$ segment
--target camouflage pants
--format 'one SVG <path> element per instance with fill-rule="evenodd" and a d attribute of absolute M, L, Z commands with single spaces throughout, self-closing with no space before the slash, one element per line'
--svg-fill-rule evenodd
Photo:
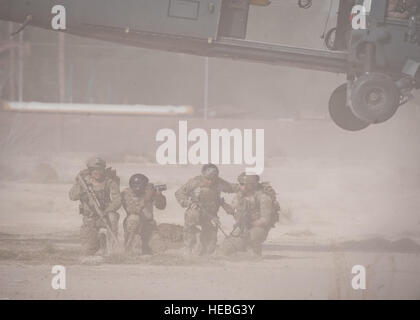
<path fill-rule="evenodd" d="M 187 249 L 191 252 L 198 254 L 209 254 L 213 253 L 216 248 L 217 240 L 217 227 L 213 226 L 210 220 L 206 215 L 202 214 L 196 209 L 189 209 L 185 212 L 184 221 L 185 219 L 184 228 L 184 244 Z"/>
<path fill-rule="evenodd" d="M 220 252 L 225 255 L 229 255 L 235 252 L 240 251 L 244 251 L 248 248 L 252 249 L 255 254 L 259 256 L 262 254 L 262 244 L 266 239 L 268 235 L 269 230 L 267 228 L 257 227 L 251 227 L 243 232 L 238 236 L 231 236 L 225 239 L 222 243 L 220 247 Z"/>
<path fill-rule="evenodd" d="M 88 255 L 92 255 L 96 253 L 100 248 L 106 247 L 106 236 L 110 237 L 109 231 L 106 231 L 106 227 L 103 221 L 99 217 L 95 216 L 83 216 L 83 223 L 80 230 L 80 236 L 82 247 L 83 252 Z M 115 235 L 119 234 L 118 233 L 118 228 L 119 214 L 116 212 L 109 212 L 108 215 L 109 221 L 111 228 Z M 105 230 L 105 232 L 100 232 L 101 230 Z"/>
<path fill-rule="evenodd" d="M 146 221 L 142 220 L 140 216 L 133 214 L 126 216 L 123 222 L 124 234 L 124 243 L 126 244 L 127 250 L 132 251 L 136 249 L 141 249 L 142 254 L 148 254 L 154 251 L 150 244 L 154 238 L 158 236 L 157 232 L 157 228 L 155 220 Z"/>

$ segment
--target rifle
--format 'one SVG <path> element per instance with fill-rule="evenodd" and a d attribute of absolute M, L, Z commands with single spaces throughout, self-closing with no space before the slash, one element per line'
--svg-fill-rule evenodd
<path fill-rule="evenodd" d="M 87 194 L 89 199 L 93 204 L 95 210 L 99 217 L 105 225 L 107 230 L 111 235 L 112 239 L 117 243 L 118 243 L 118 239 L 116 235 L 113 231 L 109 224 L 104 212 L 101 208 L 101 205 L 94 192 L 86 183 L 80 173 L 79 175 L 78 173 L 77 180 L 81 186 Z"/>
<path fill-rule="evenodd" d="M 224 201 L 224 199 L 221 200 L 223 200 L 221 205 L 224 210 L 225 210 L 227 214 L 234 216 L 237 220 L 233 227 L 233 229 L 230 234 L 231 237 L 235 231 L 239 228 L 241 229 L 241 230 L 249 225 L 250 221 L 248 212 L 249 212 L 248 208 L 247 207 L 242 205 L 240 209 L 235 209 Z"/>
<path fill-rule="evenodd" d="M 235 244 L 234 243 L 230 238 L 230 237 L 221 227 L 220 222 L 216 222 L 212 219 L 218 216 L 216 216 L 214 217 L 207 213 L 206 210 L 203 209 L 199 203 L 199 202 L 195 197 L 191 197 L 191 198 L 193 201 L 193 203 L 188 207 L 191 208 L 192 206 L 196 206 L 200 212 L 201 213 L 202 213 L 209 218 L 210 218 L 211 222 L 224 236 L 233 246 L 236 250 L 237 249 Z M 222 203 L 224 203 L 227 205 L 223 200 Z"/>
<path fill-rule="evenodd" d="M 245 227 L 249 226 L 249 217 L 247 213 L 246 212 L 242 212 L 239 217 L 236 223 L 234 224 L 233 229 L 231 233 L 231 236 L 238 228 L 242 231 Z"/>
<path fill-rule="evenodd" d="M 165 184 L 161 184 L 159 185 L 154 185 L 155 190 L 162 192 L 167 190 L 167 185 Z"/>

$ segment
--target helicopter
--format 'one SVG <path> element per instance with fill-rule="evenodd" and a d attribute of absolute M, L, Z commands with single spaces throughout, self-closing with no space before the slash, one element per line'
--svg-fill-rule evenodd
<path fill-rule="evenodd" d="M 96 0 L 0 0 L 0 19 L 22 24 L 17 33 L 28 25 L 70 34 L 132 46 L 201 56 L 225 58 L 329 72 L 346 74 L 347 81 L 332 92 L 329 102 L 329 113 L 334 123 L 345 130 L 356 131 L 387 121 L 397 112 L 398 108 L 412 98 L 412 91 L 420 88 L 420 1 L 417 0 L 417 12 L 405 19 L 396 19 L 388 16 L 389 0 L 339 0 L 336 26 L 325 34 L 326 50 L 303 48 L 271 43 L 246 40 L 247 23 L 250 5 L 269 6 L 270 0 L 122 0 L 118 1 Z M 65 28 L 53 28 L 52 20 L 56 6 L 65 9 Z M 366 22 L 364 28 L 354 28 L 352 22 L 355 16 L 361 14 Z M 313 0 L 298 0 L 297 5 L 303 9 L 310 9 Z M 357 13 L 353 10 L 358 7 L 363 9 Z"/>

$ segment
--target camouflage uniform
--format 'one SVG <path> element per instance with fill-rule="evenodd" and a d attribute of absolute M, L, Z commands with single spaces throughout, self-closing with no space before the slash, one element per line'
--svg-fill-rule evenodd
<path fill-rule="evenodd" d="M 175 196 L 177 200 L 182 207 L 187 209 L 184 216 L 184 243 L 188 251 L 196 250 L 196 253 L 211 253 L 215 250 L 217 242 L 217 225 L 216 227 L 211 219 L 217 219 L 217 215 L 221 202 L 221 192 L 232 193 L 236 191 L 236 185 L 229 183 L 217 176 L 211 185 L 206 185 L 204 176 L 196 176 L 188 181 L 188 182 L 176 191 Z M 197 243 L 197 235 L 199 232 L 199 243 Z M 197 227 L 198 225 L 201 229 L 201 233 Z"/>
<path fill-rule="evenodd" d="M 104 223 L 99 217 L 94 208 L 94 204 L 88 199 L 87 195 L 83 190 L 79 182 L 76 180 L 69 193 L 70 200 L 81 202 L 79 206 L 79 211 L 83 216 L 83 223 L 81 227 L 80 234 L 81 241 L 84 252 L 89 255 L 95 254 L 104 244 L 106 240 L 101 235 L 100 230 L 106 227 Z M 119 187 L 119 183 L 112 178 L 110 167 L 105 172 L 105 177 L 103 181 L 99 182 L 93 180 L 88 169 L 81 171 L 80 173 L 87 185 L 91 187 L 100 203 L 102 208 L 115 235 L 118 233 L 118 227 L 119 215 L 117 212 L 121 205 L 121 197 Z"/>
<path fill-rule="evenodd" d="M 122 193 L 122 205 L 128 216 L 123 221 L 125 243 L 131 242 L 131 243 L 140 245 L 142 249 L 142 253 L 151 253 L 152 251 L 149 245 L 151 238 L 156 235 L 157 227 L 153 214 L 153 207 L 162 210 L 166 208 L 166 197 L 161 194 L 155 194 L 155 195 L 150 202 L 146 202 L 144 193 L 139 195 L 134 192 L 132 188 L 127 188 Z M 153 188 L 153 184 L 149 184 L 147 188 Z M 137 234 L 138 235 L 137 239 L 135 239 Z"/>
<path fill-rule="evenodd" d="M 407 19 L 412 15 L 416 15 L 416 11 L 417 7 L 416 0 L 389 0 L 387 11 L 387 16 L 392 18 L 403 19 Z"/>
<path fill-rule="evenodd" d="M 224 240 L 220 247 L 221 253 L 227 255 L 234 253 L 236 251 L 243 251 L 249 248 L 257 255 L 261 255 L 262 251 L 262 244 L 266 239 L 270 229 L 274 226 L 273 213 L 274 207 L 272 199 L 263 190 L 261 184 L 258 184 L 253 194 L 247 195 L 237 192 L 232 203 L 232 210 L 236 223 L 230 236 Z"/>

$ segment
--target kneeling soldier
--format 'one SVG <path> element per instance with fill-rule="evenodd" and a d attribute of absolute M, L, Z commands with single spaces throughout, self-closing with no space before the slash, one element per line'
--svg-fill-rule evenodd
<path fill-rule="evenodd" d="M 149 245 L 151 238 L 156 234 L 157 228 L 156 222 L 153 215 L 153 207 L 162 210 L 166 208 L 166 198 L 161 192 L 166 189 L 156 188 L 153 184 L 149 183 L 149 179 L 144 174 L 134 174 L 129 181 L 129 187 L 122 192 L 122 204 L 127 214 L 123 224 L 124 230 L 125 247 L 127 252 L 132 252 L 135 247 L 141 248 L 141 254 L 150 254 L 152 251 Z"/>
<path fill-rule="evenodd" d="M 235 196 L 232 205 L 222 204 L 226 211 L 234 216 L 236 222 L 234 228 L 229 237 L 224 240 L 220 247 L 221 253 L 227 255 L 231 254 L 237 251 L 244 251 L 249 247 L 256 255 L 260 256 L 262 252 L 262 244 L 266 239 L 270 230 L 278 220 L 280 208 L 276 199 L 274 190 L 268 183 L 259 183 L 260 179 L 258 175 L 247 175 L 244 173 L 238 176 L 239 187 L 239 191 Z"/>
<path fill-rule="evenodd" d="M 117 241 L 119 215 L 117 212 L 121 205 L 121 198 L 119 186 L 119 180 L 114 169 L 106 168 L 106 163 L 102 158 L 95 157 L 87 161 L 87 169 L 81 171 L 77 177 L 76 181 L 69 192 L 69 198 L 74 201 L 80 201 L 79 211 L 83 216 L 83 224 L 81 227 L 80 235 L 83 249 L 85 254 L 90 255 L 94 255 L 100 248 L 105 255 L 111 248 L 106 245 Z M 113 239 L 111 243 L 110 239 Z"/>
<path fill-rule="evenodd" d="M 176 191 L 175 196 L 179 204 L 186 209 L 184 217 L 184 242 L 186 254 L 189 255 L 193 253 L 198 255 L 203 254 L 212 254 L 216 248 L 218 227 L 219 223 L 217 214 L 222 202 L 221 193 L 234 193 L 238 188 L 237 184 L 232 184 L 219 177 L 219 170 L 214 164 L 207 164 L 202 167 L 201 174 L 191 179 Z"/>

